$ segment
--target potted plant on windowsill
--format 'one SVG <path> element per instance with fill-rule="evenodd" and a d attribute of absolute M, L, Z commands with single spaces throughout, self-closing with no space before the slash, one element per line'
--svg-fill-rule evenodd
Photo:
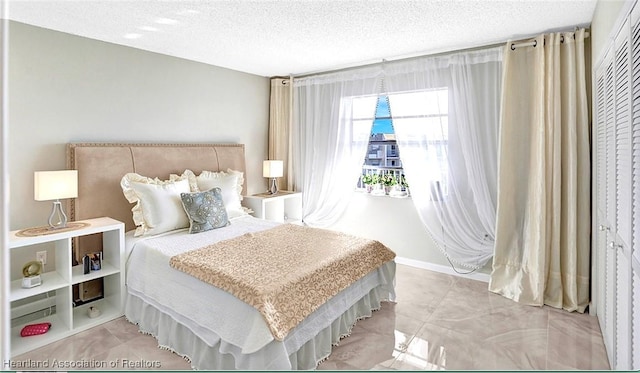
<path fill-rule="evenodd" d="M 408 197 L 409 193 L 408 184 L 406 180 L 404 175 L 403 174 L 398 177 L 397 183 L 393 186 L 391 191 L 389 195 L 393 197 L 399 197 L 397 198 Z"/>
<path fill-rule="evenodd" d="M 378 184 L 379 180 L 377 179 L 379 179 L 377 174 L 367 174 L 362 176 L 362 182 L 365 186 L 367 193 L 369 193 L 372 191 L 374 184 Z"/>
<path fill-rule="evenodd" d="M 410 195 L 409 186 L 409 185 L 404 174 L 402 174 L 400 178 L 400 183 L 399 183 L 403 191 L 406 192 L 407 197 L 408 196 Z"/>
<path fill-rule="evenodd" d="M 385 193 L 386 194 L 388 195 L 391 189 L 391 187 L 397 184 L 397 181 L 395 177 L 391 174 L 387 173 L 388 174 L 381 175 L 380 178 L 380 183 L 383 185 Z"/>

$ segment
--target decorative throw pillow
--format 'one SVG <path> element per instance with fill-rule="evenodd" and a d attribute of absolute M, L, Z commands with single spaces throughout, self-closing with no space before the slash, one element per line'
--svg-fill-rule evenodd
<path fill-rule="evenodd" d="M 190 225 L 189 233 L 198 233 L 222 227 L 229 225 L 227 213 L 224 204 L 220 188 L 217 187 L 207 191 L 201 192 L 181 193 L 181 198 L 184 209 L 189 217 Z"/>
<path fill-rule="evenodd" d="M 222 171 L 218 172 L 204 171 L 197 177 L 191 170 L 187 169 L 182 176 L 186 176 L 189 180 L 192 192 L 209 190 L 217 187 L 221 189 L 221 193 L 227 213 L 229 219 L 240 216 L 246 215 L 251 211 L 241 206 L 242 194 L 242 186 L 244 181 L 243 172 L 227 169 L 227 172 Z"/>
<path fill-rule="evenodd" d="M 157 178 L 153 179 L 134 173 L 128 173 L 121 179 L 121 186 L 125 196 L 129 202 L 137 204 L 132 208 L 134 222 L 137 227 L 134 236 L 153 235 L 177 229 L 189 227 L 189 220 L 181 202 L 180 194 L 190 192 L 188 177 L 177 177 L 164 181 Z"/>

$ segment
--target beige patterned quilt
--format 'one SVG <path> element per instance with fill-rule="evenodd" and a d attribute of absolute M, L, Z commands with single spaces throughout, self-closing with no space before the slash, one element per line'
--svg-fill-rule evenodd
<path fill-rule="evenodd" d="M 328 230 L 287 224 L 260 232 L 248 234 L 174 256 L 170 260 L 170 266 L 208 283 L 225 290 L 254 307 L 263 315 L 275 339 L 282 341 L 291 330 L 326 301 L 379 266 L 395 258 L 395 253 L 379 242 Z"/>

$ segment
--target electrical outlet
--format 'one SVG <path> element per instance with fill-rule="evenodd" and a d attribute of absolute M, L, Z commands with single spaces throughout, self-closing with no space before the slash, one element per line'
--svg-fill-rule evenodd
<path fill-rule="evenodd" d="M 46 265 L 47 259 L 47 252 L 45 251 L 40 251 L 36 253 L 36 260 L 42 262 L 43 265 Z"/>

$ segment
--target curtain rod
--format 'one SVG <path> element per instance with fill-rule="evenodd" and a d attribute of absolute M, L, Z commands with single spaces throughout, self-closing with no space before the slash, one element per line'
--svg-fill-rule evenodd
<path fill-rule="evenodd" d="M 393 59 L 383 59 L 379 61 L 367 63 L 329 70 L 305 73 L 298 75 L 291 74 L 290 78 L 304 78 L 313 76 L 333 73 L 374 66 L 388 62 L 403 61 L 409 61 L 413 59 L 417 59 L 427 57 L 432 57 L 454 53 L 458 52 L 479 50 L 483 49 L 487 49 L 499 46 L 504 46 L 509 40 L 495 43 L 460 49 L 446 51 L 430 54 L 424 54 L 408 57 Z M 533 46 L 533 42 L 525 42 L 519 43 L 515 42 L 516 47 L 523 47 L 528 45 Z M 558 31 L 561 32 L 574 32 L 577 30 L 575 29 L 571 31 Z M 589 36 L 589 32 L 585 32 L 585 37 Z"/>
<path fill-rule="evenodd" d="M 512 42 L 511 45 L 511 50 L 515 50 L 516 48 L 532 46 L 534 47 L 538 45 L 536 40 L 532 41 L 522 42 Z M 589 32 L 585 32 L 585 38 L 586 38 L 590 37 Z M 561 35 L 561 43 L 565 42 L 564 41 L 564 35 Z M 574 35 L 574 40 L 575 38 L 575 33 Z"/>
<path fill-rule="evenodd" d="M 504 46 L 505 41 L 500 43 L 490 44 L 466 48 L 461 49 L 438 52 L 430 54 L 423 54 L 407 57 L 401 57 L 393 59 L 383 59 L 378 61 L 361 64 L 329 70 L 306 73 L 299 75 L 292 75 L 292 78 L 303 78 L 346 71 L 353 70 L 366 67 L 370 67 L 390 62 L 403 61 L 409 61 L 426 57 L 432 57 L 441 56 L 454 53 L 466 51 L 472 51 L 493 48 L 493 47 Z"/>

